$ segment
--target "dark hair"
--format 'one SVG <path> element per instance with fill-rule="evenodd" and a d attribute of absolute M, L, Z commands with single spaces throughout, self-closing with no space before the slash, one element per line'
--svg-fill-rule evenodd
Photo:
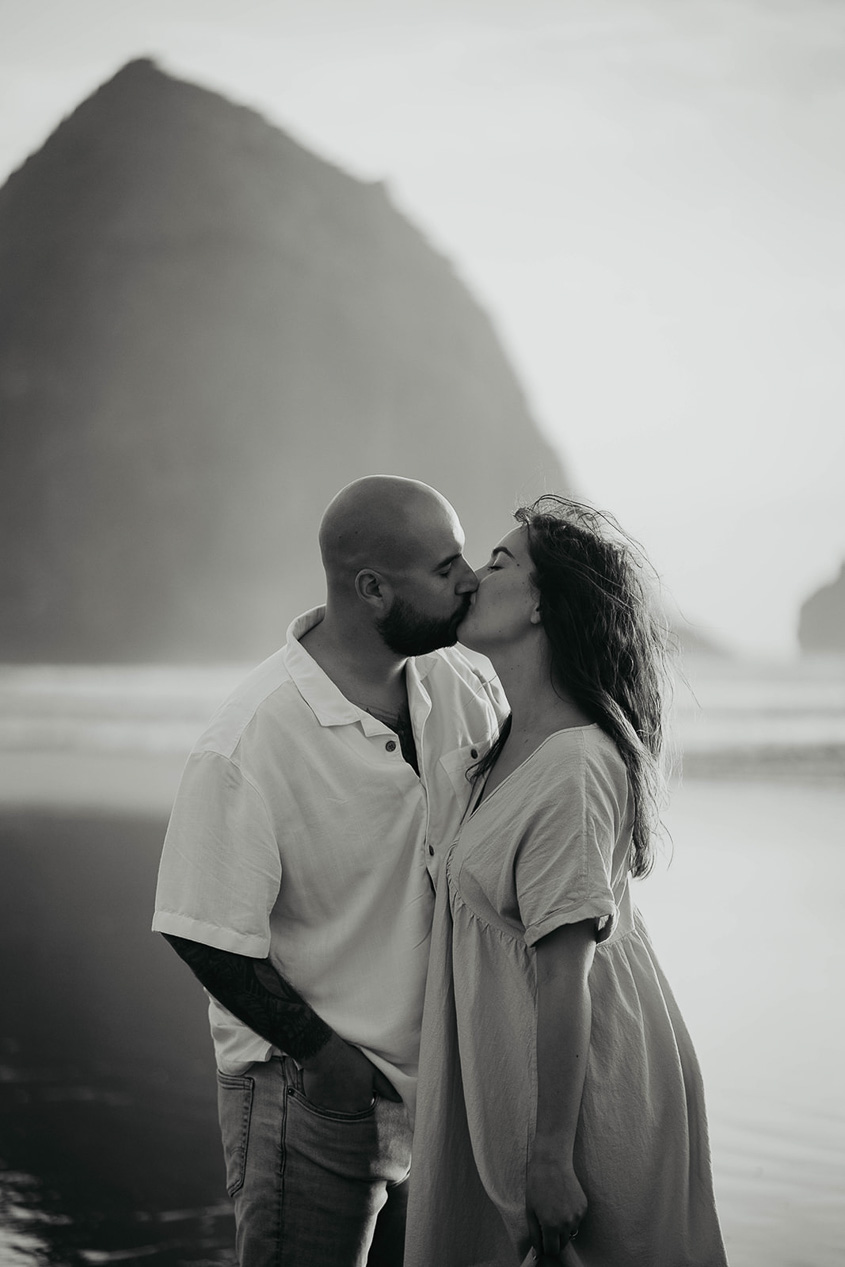
<path fill-rule="evenodd" d="M 548 494 L 515 512 L 516 521 L 527 528 L 529 554 L 533 564 L 531 580 L 539 594 L 541 623 L 551 648 L 551 681 L 614 741 L 626 766 L 635 805 L 630 870 L 635 877 L 647 874 L 654 863 L 652 836 L 657 827 L 663 798 L 664 705 L 668 679 L 666 669 L 670 640 L 666 623 L 656 609 L 651 587 L 644 578 L 654 576 L 642 552 L 609 515 L 567 498 Z M 471 772 L 476 778 L 492 766 L 511 729 L 508 718 L 495 745 Z"/>

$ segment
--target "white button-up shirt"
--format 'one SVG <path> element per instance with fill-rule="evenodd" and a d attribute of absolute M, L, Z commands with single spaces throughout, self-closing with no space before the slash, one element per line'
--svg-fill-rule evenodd
<path fill-rule="evenodd" d="M 466 771 L 494 738 L 505 709 L 497 680 L 453 648 L 409 660 L 405 677 L 420 775 L 405 761 L 393 730 L 345 698 L 298 640 L 323 617 L 319 607 L 291 623 L 285 646 L 257 668 L 220 708 L 188 760 L 173 809 L 161 860 L 153 929 L 259 959 L 266 957 L 340 1037 L 359 1046 L 408 1101 L 413 1100 L 436 871 L 455 835 L 471 791 Z M 210 1019 L 218 1067 L 233 1074 L 275 1052 L 268 1043 L 211 998 Z"/>

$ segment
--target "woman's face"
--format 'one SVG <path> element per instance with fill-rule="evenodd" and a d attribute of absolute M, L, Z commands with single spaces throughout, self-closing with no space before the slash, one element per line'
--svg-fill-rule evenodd
<path fill-rule="evenodd" d="M 492 656 L 496 648 L 516 643 L 539 624 L 538 595 L 530 579 L 533 566 L 528 550 L 528 531 L 523 525 L 511 531 L 493 550 L 489 562 L 477 571 L 479 585 L 472 599 L 470 610 L 458 629 L 458 641 L 473 649 Z"/>

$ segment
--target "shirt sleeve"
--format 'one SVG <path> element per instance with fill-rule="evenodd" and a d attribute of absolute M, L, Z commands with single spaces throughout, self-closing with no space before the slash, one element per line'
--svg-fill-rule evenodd
<path fill-rule="evenodd" d="M 612 861 L 619 817 L 609 785 L 596 777 L 581 753 L 579 760 L 564 770 L 556 772 L 553 795 L 544 797 L 536 806 L 515 857 L 515 879 L 517 899 L 526 944 L 531 946 L 561 925 L 594 918 L 598 940 L 605 940 L 610 934 L 617 918 L 617 909 L 611 885 Z"/>
<path fill-rule="evenodd" d="M 192 754 L 183 774 L 165 839 L 158 879 L 153 930 L 256 958 L 267 957 L 270 947 L 270 915 L 279 891 L 282 870 L 278 846 L 262 796 L 231 759 L 209 751 Z"/>

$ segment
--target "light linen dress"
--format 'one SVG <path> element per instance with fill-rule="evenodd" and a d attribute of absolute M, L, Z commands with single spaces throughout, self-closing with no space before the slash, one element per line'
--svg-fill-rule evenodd
<path fill-rule="evenodd" d="M 525 1210 L 526 1170 L 535 1128 L 537 1093 L 535 943 L 562 924 L 593 918 L 599 940 L 589 981 L 592 1004 L 591 1043 L 573 1161 L 590 1207 L 563 1260 L 571 1267 L 722 1267 L 726 1260 L 714 1203 L 702 1082 L 692 1043 L 629 892 L 628 862 L 633 814 L 626 770 L 616 747 L 596 725 L 556 732 L 472 810 L 448 856 L 438 891 L 425 1007 L 405 1267 L 507 1267 L 520 1263 L 530 1247 Z"/>

